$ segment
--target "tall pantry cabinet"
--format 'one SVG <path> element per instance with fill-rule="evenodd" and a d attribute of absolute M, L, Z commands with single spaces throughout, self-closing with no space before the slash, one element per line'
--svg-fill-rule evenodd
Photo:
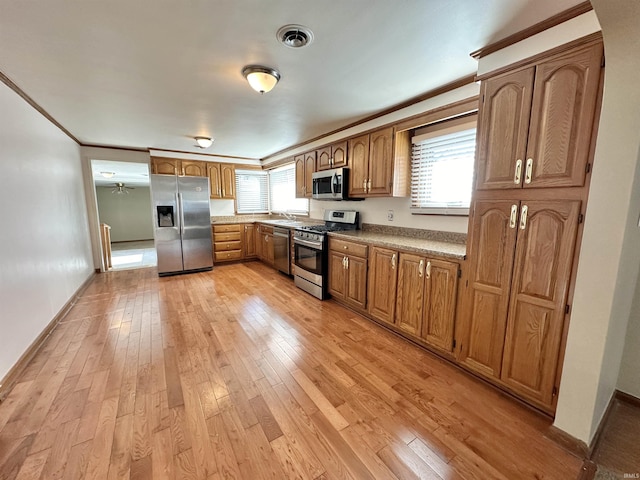
<path fill-rule="evenodd" d="M 563 337 L 570 308 L 568 304 L 570 282 L 576 258 L 576 247 L 586 203 L 593 146 L 592 137 L 598 115 L 604 50 L 598 37 L 482 81 L 476 156 L 475 188 L 469 219 L 468 275 L 464 285 L 462 313 L 458 327 L 458 359 L 462 364 L 549 413 L 553 413 L 556 407 L 559 362 L 562 355 Z"/>

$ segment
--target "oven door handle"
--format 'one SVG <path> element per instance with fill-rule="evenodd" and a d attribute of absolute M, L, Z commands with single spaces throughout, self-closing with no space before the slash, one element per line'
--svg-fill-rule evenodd
<path fill-rule="evenodd" d="M 297 238 L 294 237 L 294 242 L 295 244 L 299 244 L 313 248 L 318 250 L 322 250 L 323 244 L 322 242 L 314 242 Z"/>

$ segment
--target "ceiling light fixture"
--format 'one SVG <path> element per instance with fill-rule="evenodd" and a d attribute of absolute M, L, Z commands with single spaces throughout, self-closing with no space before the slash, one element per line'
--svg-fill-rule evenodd
<path fill-rule="evenodd" d="M 115 176 L 115 172 L 103 171 L 99 173 L 101 174 L 100 175 L 105 178 L 108 179 L 113 178 L 111 177 Z"/>
<path fill-rule="evenodd" d="M 267 67 L 255 65 L 250 65 L 243 68 L 242 74 L 247 80 L 251 87 L 256 91 L 262 94 L 271 91 L 279 81 L 281 77 L 280 73 L 275 69 Z"/>
<path fill-rule="evenodd" d="M 212 144 L 213 143 L 213 139 L 209 137 L 196 136 L 194 138 L 197 144 L 197 146 L 203 149 L 209 148 Z"/>

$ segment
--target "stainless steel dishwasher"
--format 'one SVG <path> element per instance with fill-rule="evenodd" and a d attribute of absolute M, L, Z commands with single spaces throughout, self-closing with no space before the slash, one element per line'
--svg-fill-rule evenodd
<path fill-rule="evenodd" d="M 273 230 L 274 258 L 275 265 L 278 270 L 290 276 L 290 241 L 289 230 L 286 228 L 274 227 Z"/>

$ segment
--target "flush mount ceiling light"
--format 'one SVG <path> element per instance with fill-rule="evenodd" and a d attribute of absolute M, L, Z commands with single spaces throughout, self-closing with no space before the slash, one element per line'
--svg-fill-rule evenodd
<path fill-rule="evenodd" d="M 203 149 L 207 148 L 211 146 L 213 142 L 213 139 L 209 137 L 196 136 L 194 138 L 196 142 L 198 147 Z"/>
<path fill-rule="evenodd" d="M 292 48 L 300 48 L 312 43 L 314 36 L 310 29 L 301 25 L 292 24 L 290 25 L 285 25 L 278 30 L 276 35 L 279 41 L 286 46 Z"/>
<path fill-rule="evenodd" d="M 115 172 L 103 171 L 99 173 L 101 174 L 100 175 L 105 178 L 108 179 L 112 178 L 115 174 Z"/>
<path fill-rule="evenodd" d="M 250 65 L 243 68 L 242 74 L 247 80 L 251 87 L 256 91 L 262 94 L 271 91 L 280 79 L 281 77 L 279 72 L 272 68 L 255 65 Z"/>

